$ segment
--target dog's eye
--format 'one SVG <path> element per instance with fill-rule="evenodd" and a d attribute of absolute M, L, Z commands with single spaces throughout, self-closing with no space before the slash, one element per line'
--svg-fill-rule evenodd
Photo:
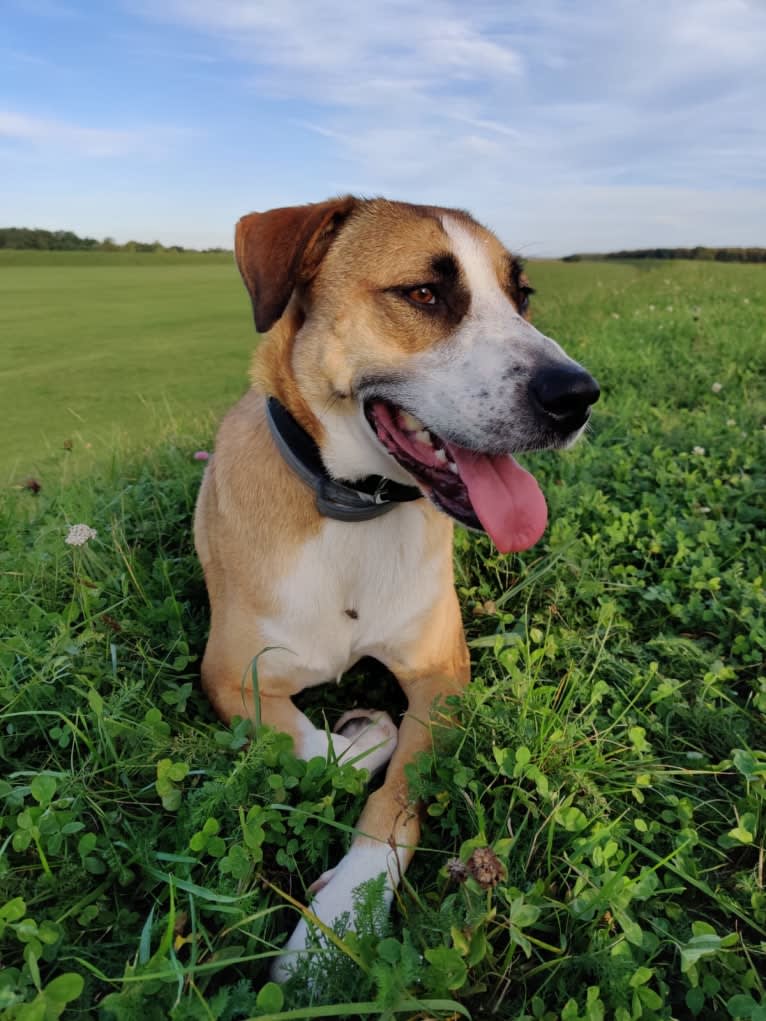
<path fill-rule="evenodd" d="M 421 285 L 406 292 L 406 297 L 412 302 L 419 305 L 425 305 L 432 306 L 436 304 L 438 299 L 434 290 L 430 287 L 425 285 Z"/>
<path fill-rule="evenodd" d="M 535 289 L 530 286 L 523 286 L 520 288 L 521 294 L 521 298 L 519 304 L 519 311 L 522 315 L 528 310 L 530 302 L 530 296 L 535 293 Z"/>

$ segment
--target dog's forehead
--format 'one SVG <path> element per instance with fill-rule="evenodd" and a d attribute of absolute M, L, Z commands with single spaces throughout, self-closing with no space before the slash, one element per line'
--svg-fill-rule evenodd
<path fill-rule="evenodd" d="M 461 267 L 473 294 L 491 292 L 497 288 L 498 282 L 507 283 L 509 274 L 510 257 L 497 238 L 480 225 L 451 216 L 447 211 L 442 219 L 442 224 L 451 244 L 453 252 Z"/>
<path fill-rule="evenodd" d="M 462 210 L 378 200 L 371 200 L 361 205 L 334 246 L 338 261 L 343 263 L 345 273 L 350 269 L 349 256 L 353 255 L 353 263 L 360 274 L 380 276 L 416 273 L 410 278 L 413 283 L 418 281 L 418 268 L 426 281 L 434 259 L 446 254 L 453 256 L 468 282 L 493 274 L 500 281 L 507 280 L 510 255 L 495 235 Z"/>

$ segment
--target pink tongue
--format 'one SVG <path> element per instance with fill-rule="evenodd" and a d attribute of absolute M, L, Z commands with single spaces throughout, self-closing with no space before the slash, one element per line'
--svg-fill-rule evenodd
<path fill-rule="evenodd" d="M 494 456 L 479 454 L 449 443 L 448 449 L 456 463 L 462 480 L 466 487 L 476 515 L 500 552 L 505 553 L 527 549 L 540 539 L 547 525 L 547 508 L 544 496 L 536 480 L 509 455 Z"/>

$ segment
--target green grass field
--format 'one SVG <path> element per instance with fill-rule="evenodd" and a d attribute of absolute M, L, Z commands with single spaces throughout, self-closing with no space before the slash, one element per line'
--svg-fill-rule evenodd
<path fill-rule="evenodd" d="M 133 255 L 125 253 L 0 252 L 0 406 L 4 408 L 3 447 L 0 457 L 0 481 L 39 474 L 49 454 L 67 443 L 82 449 L 88 443 L 102 457 L 128 437 L 135 443 L 152 441 L 158 430 L 176 415 L 206 417 L 212 412 L 219 412 L 243 392 L 253 335 L 248 300 L 231 255 Z"/>
<path fill-rule="evenodd" d="M 434 730 L 436 752 L 413 767 L 410 785 L 428 804 L 421 845 L 386 931 L 378 932 L 379 889 L 360 890 L 358 917 L 335 953 L 316 951 L 311 970 L 281 989 L 268 982 L 268 963 L 293 925 L 308 883 L 341 856 L 364 797 L 364 779 L 351 768 L 297 761 L 283 736 L 218 723 L 196 685 L 208 611 L 189 529 L 201 468 L 192 453 L 212 442 L 212 413 L 242 390 L 253 337 L 246 297 L 230 261 L 111 257 L 0 260 L 3 407 L 10 427 L 1 462 L 10 482 L 33 473 L 43 484 L 38 494 L 8 485 L 0 501 L 0 611 L 0 1021 L 95 1018 L 107 1021 L 265 1018 L 502 1019 L 517 1021 L 763 1021 L 766 1016 L 766 600 L 764 596 L 765 490 L 766 267 L 707 264 L 532 264 L 536 323 L 591 368 L 604 388 L 588 440 L 570 452 L 528 457 L 549 501 L 551 526 L 539 546 L 523 555 L 501 558 L 485 538 L 457 532 L 456 571 L 473 661 L 474 683 L 457 706 L 454 731 Z M 393 700 L 390 681 L 365 665 L 342 685 L 314 691 L 306 707 L 318 722 L 352 706 Z M 464 874 L 477 847 L 497 854 L 496 884 Z M 63 541 L 71 524 L 86 523 L 99 534 L 79 549 Z"/>

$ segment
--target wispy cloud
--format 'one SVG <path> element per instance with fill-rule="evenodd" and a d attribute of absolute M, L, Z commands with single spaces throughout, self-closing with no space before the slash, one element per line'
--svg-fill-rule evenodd
<path fill-rule="evenodd" d="M 484 0 L 470 7 L 447 0 L 420 3 L 335 0 L 283 2 L 279 0 L 174 0 L 162 13 L 225 45 L 255 92 L 312 102 L 311 130 L 332 138 L 346 158 L 354 187 L 447 199 L 473 192 L 480 207 L 497 208 L 510 193 L 557 205 L 552 193 L 571 195 L 577 188 L 599 189 L 612 210 L 621 193 L 627 207 L 641 198 L 635 188 L 654 189 L 655 198 L 672 207 L 675 188 L 685 195 L 758 188 L 766 181 L 766 60 L 766 8 L 760 0 L 620 0 L 608 5 L 596 0 L 543 0 L 517 9 Z M 676 221 L 672 208 L 664 209 L 665 224 Z M 687 214 L 695 203 L 684 202 Z"/>
<path fill-rule="evenodd" d="M 6 48 L 0 48 L 0 55 L 4 61 L 15 62 L 37 66 L 43 68 L 50 68 L 54 67 L 54 63 L 49 60 L 28 52 Z"/>
<path fill-rule="evenodd" d="M 528 256 L 545 256 L 577 251 L 601 251 L 637 247 L 712 245 L 763 245 L 766 216 L 766 190 L 738 190 L 713 194 L 701 188 L 632 186 L 584 186 L 577 185 L 541 195 L 530 186 L 495 211 L 497 221 L 506 225 L 505 240 Z"/>
<path fill-rule="evenodd" d="M 25 115 L 9 111 L 0 111 L 0 137 L 23 142 L 40 147 L 63 147 L 78 151 L 84 155 L 98 157 L 108 157 L 122 155 L 135 149 L 140 140 L 137 136 L 129 132 L 84 127 L 64 122 Z"/>
<path fill-rule="evenodd" d="M 162 147 L 166 147 L 173 136 L 187 134 L 173 129 L 152 127 L 121 130 L 84 126 L 60 120 L 42 118 L 12 111 L 0 109 L 0 138 L 28 145 L 41 150 L 54 150 L 59 153 L 66 152 L 94 158 L 112 158 L 141 153 L 155 152 Z"/>
<path fill-rule="evenodd" d="M 355 162 L 361 180 L 374 176 L 386 187 L 432 186 L 435 165 L 457 176 L 532 175 L 548 183 L 599 182 L 618 186 L 648 172 L 651 184 L 687 186 L 751 186 L 766 174 L 766 124 L 762 114 L 766 79 L 766 9 L 760 0 L 696 0 L 691 11 L 688 0 L 617 0 L 612 4 L 543 0 L 516 10 L 485 0 L 469 7 L 446 0 L 428 0 L 416 6 L 402 0 L 295 0 L 289 4 L 279 0 L 166 0 L 151 6 L 150 16 L 174 20 L 226 45 L 255 90 L 275 96 L 296 97 L 313 104 L 313 129 L 332 134 Z M 476 167 L 481 158 L 492 162 L 492 168 Z"/>
<path fill-rule="evenodd" d="M 752 239 L 766 179 L 766 4 L 761 0 L 549 0 L 516 5 L 498 0 L 288 0 L 124 0 L 118 5 L 92 5 L 89 0 L 8 0 L 20 28 L 5 44 L 17 55 L 0 67 L 0 89 L 26 100 L 0 103 L 0 130 L 4 152 L 24 153 L 26 166 L 41 183 L 50 172 L 50 154 L 68 153 L 74 187 L 84 180 L 86 168 L 115 157 L 108 174 L 99 169 L 98 187 L 132 190 L 138 212 L 167 218 L 174 202 L 183 225 L 191 207 L 228 241 L 228 225 L 249 205 L 286 204 L 346 190 L 468 207 L 509 239 L 531 243 L 539 254 L 589 247 L 705 242 L 714 236 L 732 244 Z M 88 209 L 93 205 L 93 182 L 87 189 Z M 76 173 L 76 156 L 87 160 Z"/>
<path fill-rule="evenodd" d="M 8 6 L 25 15 L 42 18 L 65 19 L 77 18 L 81 16 L 79 11 L 71 4 L 63 3 L 58 0 L 8 0 Z"/>
<path fill-rule="evenodd" d="M 171 0 L 143 6 L 146 16 L 170 18 L 226 38 L 241 59 L 254 62 L 269 73 L 275 86 L 284 91 L 303 91 L 309 82 L 318 89 L 320 98 L 354 106 L 359 99 L 357 90 L 346 88 L 350 84 L 363 87 L 380 83 L 425 87 L 442 84 L 448 74 L 466 81 L 484 80 L 488 75 L 504 77 L 521 71 L 522 56 L 504 39 L 491 37 L 474 18 L 459 13 L 460 8 L 449 3 L 412 5 L 408 0 L 386 0 L 378 4 L 348 0 L 293 0 L 290 4 L 273 0 L 221 0 L 213 5 L 204 0 Z"/>

